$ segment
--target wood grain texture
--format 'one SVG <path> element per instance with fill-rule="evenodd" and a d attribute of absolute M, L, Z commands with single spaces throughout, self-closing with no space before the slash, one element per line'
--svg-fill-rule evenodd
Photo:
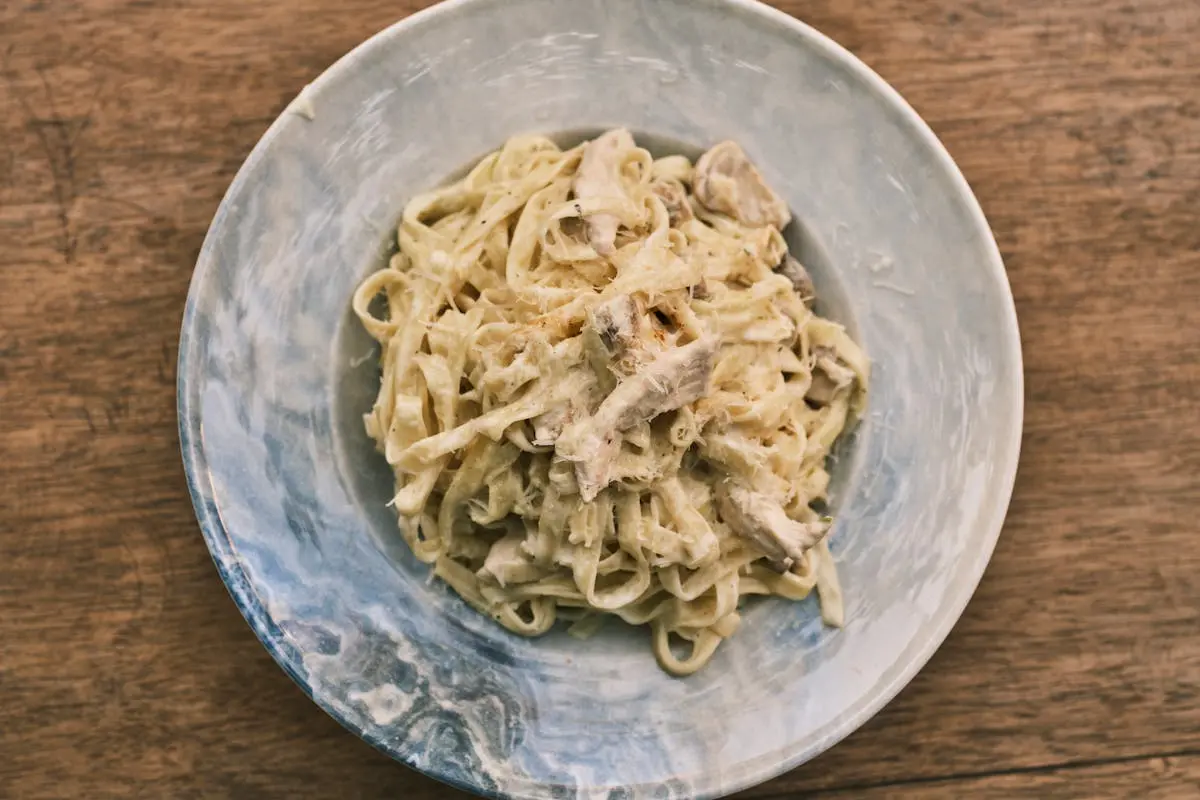
<path fill-rule="evenodd" d="M 1079 765 L 1067 768 L 1005 771 L 988 775 L 939 778 L 887 785 L 857 785 L 834 790 L 809 793 L 809 797 L 829 799 L 850 798 L 857 800 L 957 800 L 967 797 L 977 800 L 1010 800 L 1015 797 L 1036 797 L 1042 800 L 1114 800 L 1132 798 L 1151 800 L 1171 800 L 1200 797 L 1200 758 L 1191 757 L 1138 758 L 1133 760 Z"/>
<path fill-rule="evenodd" d="M 270 660 L 227 597 L 205 550 L 187 499 L 175 430 L 174 387 L 177 336 L 192 266 L 219 199 L 257 138 L 302 86 L 365 37 L 425 3 L 391 0 L 194 0 L 12 0 L 0 4 L 0 658 L 0 797 L 445 797 L 453 793 L 373 752 L 317 709 Z M 777 4 L 848 46 L 900 90 L 941 136 L 977 192 L 1001 245 L 1016 299 L 1026 357 L 1027 410 L 1021 467 L 1005 533 L 976 597 L 941 651 L 899 698 L 860 731 L 815 761 L 744 796 L 951 797 L 1194 797 L 1200 795 L 1200 53 L 1200 5 L 1186 0 L 1015 0 L 1005 3 L 941 0 L 798 0 Z"/>

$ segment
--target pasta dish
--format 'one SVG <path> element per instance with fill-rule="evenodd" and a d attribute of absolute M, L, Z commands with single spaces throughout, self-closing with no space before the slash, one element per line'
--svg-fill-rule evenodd
<path fill-rule="evenodd" d="M 838 437 L 864 407 L 869 361 L 841 327 L 813 313 L 814 285 L 781 236 L 791 212 L 735 142 L 717 144 L 694 163 L 679 155 L 655 159 L 621 128 L 566 151 L 543 137 L 514 137 L 454 184 L 413 198 L 404 210 L 398 231 L 399 252 L 355 292 L 353 310 L 380 347 L 381 386 L 364 424 L 396 475 L 395 506 L 402 534 L 413 553 L 472 606 L 517 634 L 537 636 L 564 618 L 572 635 L 589 636 L 608 617 L 650 627 L 655 658 L 666 671 L 682 676 L 701 668 L 740 624 L 739 603 L 748 594 L 801 599 L 816 589 L 825 623 L 840 627 L 844 610 L 836 570 L 825 539 L 833 520 L 821 513 L 829 479 L 825 464 Z"/>

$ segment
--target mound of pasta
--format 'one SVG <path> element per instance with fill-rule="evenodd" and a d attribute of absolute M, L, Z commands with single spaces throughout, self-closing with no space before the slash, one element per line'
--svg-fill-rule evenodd
<path fill-rule="evenodd" d="M 829 479 L 825 463 L 838 437 L 863 406 L 869 362 L 841 327 L 813 313 L 813 284 L 780 235 L 791 213 L 735 142 L 718 144 L 693 163 L 680 155 L 655 159 L 620 128 L 567 151 L 542 137 L 515 137 L 452 185 L 414 198 L 403 211 L 396 255 L 357 289 L 353 309 L 381 348 L 381 389 L 364 425 L 394 471 L 399 528 L 414 554 L 474 607 L 520 635 L 542 635 L 560 618 L 571 620 L 570 633 L 587 636 L 608 616 L 651 628 L 654 654 L 664 670 L 684 676 L 700 668 L 740 625 L 739 603 L 746 594 L 803 598 L 816 588 L 826 624 L 842 624 L 842 595 L 825 537 L 833 521 L 819 512 Z"/>

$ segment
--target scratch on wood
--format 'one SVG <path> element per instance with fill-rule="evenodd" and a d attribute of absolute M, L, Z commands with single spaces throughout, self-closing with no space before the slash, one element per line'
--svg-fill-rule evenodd
<path fill-rule="evenodd" d="M 12 52 L 12 46 L 5 53 L 5 77 L 10 89 L 24 113 L 27 125 L 36 135 L 41 145 L 52 176 L 51 190 L 55 201 L 60 229 L 60 252 L 67 263 L 74 262 L 77 240 L 72 224 L 71 216 L 76 198 L 76 146 L 81 136 L 91 123 L 90 115 L 74 119 L 63 118 L 59 113 L 54 91 L 43 66 L 34 67 L 42 87 L 50 117 L 41 117 L 35 112 L 9 65 Z"/>

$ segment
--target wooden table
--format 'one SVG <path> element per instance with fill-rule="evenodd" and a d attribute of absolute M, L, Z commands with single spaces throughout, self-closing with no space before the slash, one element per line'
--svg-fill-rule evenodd
<path fill-rule="evenodd" d="M 455 793 L 392 762 L 345 731 L 302 695 L 258 643 L 219 583 L 192 514 L 177 448 L 174 383 L 178 331 L 190 274 L 208 223 L 236 169 L 269 123 L 305 83 L 361 40 L 422 3 L 403 0 L 9 0 L 0 4 L 0 677 L 0 797 L 446 797 Z M 941 136 L 978 193 L 1005 256 L 1021 322 L 1028 390 L 1023 457 L 1008 522 L 982 586 L 944 647 L 907 689 L 861 731 L 802 769 L 747 792 L 746 797 L 1200 797 L 1200 20 L 1200 3 L 1183 0 L 1007 0 L 797 0 L 779 4 L 845 44 L 902 91 Z"/>

